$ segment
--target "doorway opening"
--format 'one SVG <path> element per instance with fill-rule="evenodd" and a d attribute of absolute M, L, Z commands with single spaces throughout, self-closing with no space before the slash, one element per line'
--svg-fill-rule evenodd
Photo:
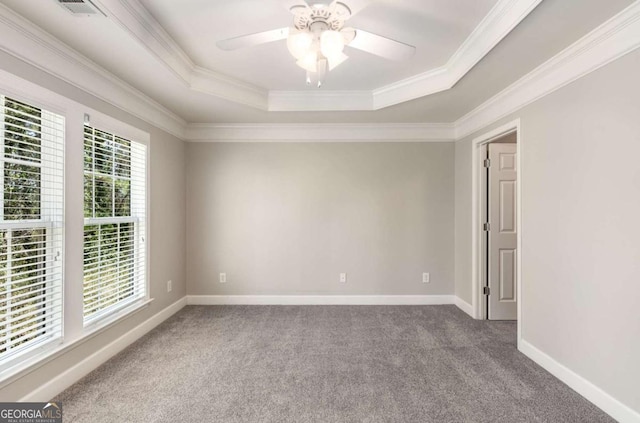
<path fill-rule="evenodd" d="M 516 281 L 516 261 L 517 237 L 516 226 L 517 134 L 512 132 L 481 146 L 481 157 L 483 157 L 482 185 L 484 189 L 480 196 L 483 227 L 482 263 L 484 267 L 482 289 L 483 287 L 485 318 L 489 320 L 517 320 Z"/>
<path fill-rule="evenodd" d="M 479 319 L 518 320 L 518 338 L 520 338 L 521 272 L 521 185 L 522 141 L 519 119 L 474 139 L 472 147 L 472 168 L 473 181 L 472 192 L 473 210 L 472 214 L 473 246 L 473 305 L 475 317 Z"/>

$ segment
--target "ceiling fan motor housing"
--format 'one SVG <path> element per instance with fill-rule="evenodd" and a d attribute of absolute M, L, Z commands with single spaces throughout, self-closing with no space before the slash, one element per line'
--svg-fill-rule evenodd
<path fill-rule="evenodd" d="M 295 7 L 291 10 L 294 15 L 294 25 L 297 30 L 301 31 L 328 30 L 340 31 L 344 26 L 345 20 L 351 16 L 351 11 L 344 3 L 336 2 L 330 7 Z"/>

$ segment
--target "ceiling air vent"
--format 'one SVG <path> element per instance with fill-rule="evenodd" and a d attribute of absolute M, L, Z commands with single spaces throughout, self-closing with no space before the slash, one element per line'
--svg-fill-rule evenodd
<path fill-rule="evenodd" d="M 99 9 L 89 0 L 57 0 L 60 5 L 68 11 L 73 14 L 79 16 L 107 16 Z"/>

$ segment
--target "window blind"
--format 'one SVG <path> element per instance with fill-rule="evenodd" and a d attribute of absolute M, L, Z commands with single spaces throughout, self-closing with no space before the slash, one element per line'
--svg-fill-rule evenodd
<path fill-rule="evenodd" d="M 62 335 L 62 264 L 64 188 L 63 172 L 64 142 L 64 118 L 58 115 L 20 101 L 0 95 L 0 119 L 1 127 L 0 148 L 0 191 L 0 367 L 17 356 L 21 356 L 51 341 L 60 339 Z"/>
<path fill-rule="evenodd" d="M 146 218 L 146 146 L 90 126 L 84 127 L 84 268 L 83 304 L 85 325 L 95 322 L 141 299 L 146 297 L 146 246 L 145 242 Z"/>

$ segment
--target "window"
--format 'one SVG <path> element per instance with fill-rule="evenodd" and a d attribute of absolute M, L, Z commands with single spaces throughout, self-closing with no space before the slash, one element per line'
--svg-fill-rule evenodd
<path fill-rule="evenodd" d="M 84 268 L 83 305 L 85 326 L 100 320 L 129 305 L 146 297 L 145 251 L 146 171 L 146 146 L 89 126 L 84 127 Z"/>
<path fill-rule="evenodd" d="M 0 95 L 0 120 L 2 124 L 0 140 L 0 191 L 0 365 L 4 367 L 6 363 L 18 357 L 22 357 L 44 345 L 62 338 L 62 251 L 64 192 L 63 170 L 64 130 L 64 118 L 31 105 Z"/>
<path fill-rule="evenodd" d="M 147 270 L 147 159 L 150 134 L 16 76 L 4 72 L 0 77 L 0 383 L 27 372 L 47 358 L 64 352 L 120 319 L 149 304 Z M 88 112 L 93 115 L 92 125 L 88 124 Z"/>

